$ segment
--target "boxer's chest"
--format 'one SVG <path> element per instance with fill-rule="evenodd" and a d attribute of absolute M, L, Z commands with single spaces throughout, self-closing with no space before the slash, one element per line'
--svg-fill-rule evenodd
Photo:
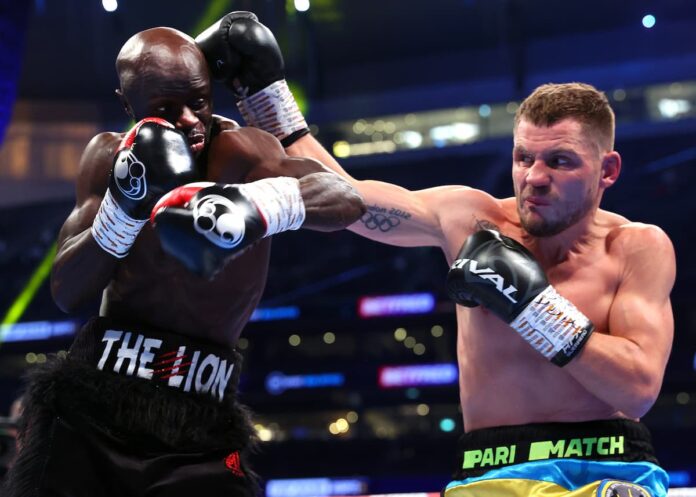
<path fill-rule="evenodd" d="M 598 250 L 571 257 L 561 263 L 544 267 L 549 282 L 555 289 L 593 322 L 596 332 L 609 333 L 610 315 L 612 306 L 621 278 L 620 265 L 610 255 Z M 523 368 L 527 358 L 530 362 L 530 368 L 535 369 L 538 365 L 538 353 L 534 350 L 502 320 L 484 307 L 480 306 L 472 309 L 458 307 L 459 337 L 459 346 L 460 358 L 465 357 L 465 363 L 475 369 L 498 368 L 513 360 L 517 368 Z"/>
<path fill-rule="evenodd" d="M 621 274 L 619 262 L 602 250 L 594 250 L 576 257 L 557 265 L 545 268 L 549 281 L 559 293 L 572 303 L 594 323 L 596 330 L 605 333 L 608 329 L 609 317 L 612 304 L 620 283 Z"/>

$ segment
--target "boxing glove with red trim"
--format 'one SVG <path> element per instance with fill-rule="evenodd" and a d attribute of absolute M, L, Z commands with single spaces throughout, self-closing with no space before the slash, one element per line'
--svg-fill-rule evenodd
<path fill-rule="evenodd" d="M 279 177 L 266 179 L 247 184 L 230 185 L 205 182 L 186 185 L 175 189 L 160 199 L 152 211 L 151 217 L 165 252 L 178 259 L 192 272 L 208 278 L 215 274 L 226 262 L 239 256 L 245 249 L 260 239 L 282 231 L 298 229 L 304 223 L 305 213 L 298 180 L 290 177 Z"/>
<path fill-rule="evenodd" d="M 167 121 L 157 118 L 145 118 L 137 123 L 123 138 L 115 154 L 107 190 L 91 228 L 92 235 L 100 246 L 109 253 L 119 258 L 125 257 L 143 226 L 147 221 L 152 207 L 161 196 L 175 187 L 197 179 L 194 160 L 185 136 Z"/>

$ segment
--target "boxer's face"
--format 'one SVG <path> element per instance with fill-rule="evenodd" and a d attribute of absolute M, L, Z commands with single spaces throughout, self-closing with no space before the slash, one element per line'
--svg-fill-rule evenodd
<path fill-rule="evenodd" d="M 207 68 L 202 54 L 194 47 L 186 47 L 176 54 L 163 51 L 154 61 L 151 57 L 136 64 L 136 70 L 123 89 L 124 96 L 131 108 L 132 117 L 137 120 L 147 117 L 159 117 L 165 119 L 186 135 L 192 152 L 196 156 L 209 144 L 212 121 L 212 109 L 211 86 Z"/>
<path fill-rule="evenodd" d="M 513 164 L 512 173 L 518 212 L 523 228 L 534 236 L 544 237 L 558 234 L 593 212 L 598 205 L 604 186 L 602 181 L 604 155 L 592 133 L 588 133 L 580 122 L 567 118 L 549 127 L 539 127 L 524 119 L 519 122 L 514 134 Z"/>

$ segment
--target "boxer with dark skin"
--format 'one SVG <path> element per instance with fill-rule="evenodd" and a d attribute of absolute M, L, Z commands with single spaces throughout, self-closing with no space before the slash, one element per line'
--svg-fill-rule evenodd
<path fill-rule="evenodd" d="M 270 238 L 261 239 L 250 249 L 224 266 L 211 280 L 191 274 L 179 261 L 164 254 L 154 229 L 148 224 L 141 231 L 127 258 L 117 259 L 100 248 L 89 231 L 107 187 L 115 151 L 123 137 L 124 133 L 101 133 L 91 141 L 84 152 L 78 177 L 76 206 L 60 232 L 58 250 L 52 273 L 52 290 L 55 300 L 64 311 L 69 312 L 90 301 L 104 289 L 101 315 L 141 320 L 149 324 L 183 334 L 190 334 L 231 347 L 237 340 L 263 293 L 270 255 Z M 164 118 L 186 135 L 199 169 L 207 181 L 226 183 L 245 183 L 274 176 L 292 176 L 299 179 L 306 212 L 305 228 L 327 231 L 344 228 L 362 214 L 363 204 L 358 194 L 339 176 L 325 171 L 320 163 L 311 159 L 288 157 L 279 142 L 271 135 L 256 128 L 240 127 L 233 121 L 213 114 L 210 82 L 205 59 L 191 39 L 174 29 L 154 28 L 137 34 L 124 45 L 116 62 L 121 88 L 117 91 L 129 116 L 136 120 L 151 116 Z"/>
<path fill-rule="evenodd" d="M 241 127 L 229 119 L 213 114 L 210 79 L 205 58 L 192 38 L 172 28 L 153 28 L 134 35 L 123 46 L 115 62 L 121 87 L 117 92 L 126 111 L 137 124 L 127 133 L 105 132 L 94 137 L 83 152 L 77 180 L 76 205 L 60 231 L 50 288 L 60 309 L 72 313 L 102 295 L 101 313 L 80 329 L 66 358 L 54 358 L 33 370 L 19 436 L 22 447 L 2 495 L 12 497 L 68 495 L 72 497 L 139 495 L 185 496 L 204 489 L 207 495 L 253 496 L 259 491 L 258 480 L 246 462 L 256 434 L 246 409 L 235 399 L 241 358 L 233 348 L 262 295 L 268 273 L 271 235 L 290 229 L 306 228 L 323 231 L 342 229 L 356 221 L 366 210 L 361 197 L 349 183 L 314 159 L 288 157 L 277 138 L 262 130 Z M 217 202 L 213 211 L 205 210 L 211 199 Z"/>

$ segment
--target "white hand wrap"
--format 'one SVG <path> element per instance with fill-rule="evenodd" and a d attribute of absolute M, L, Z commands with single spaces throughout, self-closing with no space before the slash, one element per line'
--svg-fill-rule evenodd
<path fill-rule="evenodd" d="M 569 301 L 557 293 L 550 284 L 546 289 L 537 296 L 517 317 L 510 325 L 514 329 L 536 350 L 555 364 L 562 366 L 571 360 L 580 350 L 594 329 L 592 322 Z"/>
<path fill-rule="evenodd" d="M 237 105 L 247 125 L 262 129 L 272 134 L 281 141 L 296 132 L 307 129 L 307 124 L 285 80 L 275 82 L 251 96 L 238 102 Z"/>
<path fill-rule="evenodd" d="M 102 249 L 118 258 L 122 258 L 126 256 L 130 248 L 133 244 L 142 227 L 146 224 L 147 220 L 136 220 L 127 215 L 119 206 L 108 189 L 107 190 L 91 228 L 91 233 L 96 241 Z"/>
<path fill-rule="evenodd" d="M 261 180 L 246 184 L 239 185 L 239 189 L 249 200 L 255 204 L 266 222 L 267 228 L 265 236 L 269 236 L 283 231 L 299 229 L 305 220 L 305 208 L 300 191 L 299 180 L 291 177 L 275 177 Z"/>

